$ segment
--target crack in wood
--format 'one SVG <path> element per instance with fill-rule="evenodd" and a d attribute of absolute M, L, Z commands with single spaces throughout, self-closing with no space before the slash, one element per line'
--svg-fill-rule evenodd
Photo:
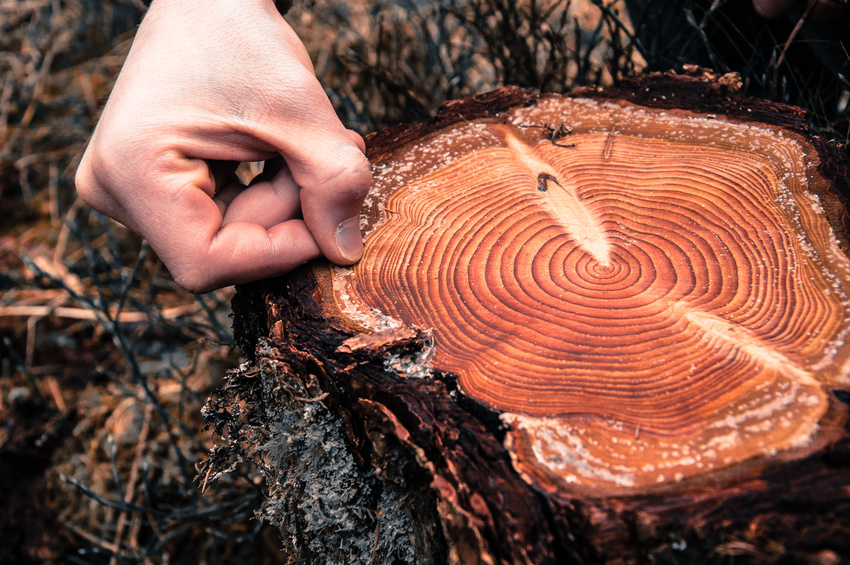
<path fill-rule="evenodd" d="M 543 192 L 548 192 L 548 188 L 547 183 L 552 182 L 561 187 L 561 186 L 556 177 L 546 173 L 540 173 L 538 176 L 538 191 Z"/>
<path fill-rule="evenodd" d="M 602 156 L 603 161 L 607 161 L 611 156 L 614 144 L 615 138 L 615 132 L 613 126 L 612 129 L 609 133 L 604 146 Z"/>
<path fill-rule="evenodd" d="M 678 311 L 683 318 L 710 336 L 730 345 L 736 351 L 749 357 L 760 366 L 771 369 L 781 374 L 785 375 L 801 384 L 819 389 L 820 385 L 811 373 L 798 366 L 794 361 L 775 348 L 766 344 L 757 336 L 744 326 L 730 322 L 718 316 L 705 312 L 698 311 L 686 304 L 680 302 L 674 305 L 673 310 Z"/>

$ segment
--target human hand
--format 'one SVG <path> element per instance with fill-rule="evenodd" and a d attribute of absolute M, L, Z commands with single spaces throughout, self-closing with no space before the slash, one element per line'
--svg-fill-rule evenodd
<path fill-rule="evenodd" d="M 228 285 L 281 274 L 322 254 L 338 264 L 356 263 L 363 251 L 358 216 L 372 177 L 361 137 L 342 126 L 314 73 L 307 51 L 270 0 L 155 0 L 142 22 L 128 56 L 77 171 L 77 190 L 84 201 L 145 237 L 181 286 L 193 292 L 204 292 Z M 237 162 L 268 160 L 264 172 L 247 188 L 238 182 L 235 173 Z"/>

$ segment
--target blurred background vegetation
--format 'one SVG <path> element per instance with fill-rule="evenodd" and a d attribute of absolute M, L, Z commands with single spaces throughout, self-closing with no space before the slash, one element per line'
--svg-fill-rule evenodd
<path fill-rule="evenodd" d="M 282 561 L 276 532 L 253 518 L 263 498 L 259 475 L 246 464 L 212 485 L 195 475 L 214 439 L 204 432 L 200 410 L 227 370 L 241 363 L 228 329 L 230 288 L 199 297 L 182 292 L 143 242 L 121 226 L 90 210 L 76 198 L 73 171 L 147 6 L 140 0 L 0 0 L 0 485 L 0 563 L 269 563 Z M 848 139 L 847 21 L 832 28 L 803 21 L 803 8 L 770 23 L 758 17 L 747 0 L 357 0 L 303 0 L 286 16 L 308 47 L 320 78 L 345 124 L 365 134 L 392 123 L 427 120 L 443 102 L 508 84 L 559 92 L 586 85 L 608 85 L 635 74 L 695 64 L 741 75 L 744 95 L 764 97 L 807 108 L 813 131 L 843 145 Z M 735 540 L 737 552 L 717 551 L 718 564 L 747 556 L 748 540 Z M 260 169 L 256 163 L 243 168 L 246 177 Z"/>

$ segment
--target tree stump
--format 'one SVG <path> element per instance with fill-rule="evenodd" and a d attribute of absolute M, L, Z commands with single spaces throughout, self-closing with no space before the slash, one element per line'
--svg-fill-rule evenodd
<path fill-rule="evenodd" d="M 367 247 L 362 261 L 349 269 L 315 262 L 285 277 L 239 287 L 233 304 L 237 339 L 252 362 L 234 373 L 207 411 L 208 420 L 229 440 L 214 450 L 206 474 L 214 479 L 234 455 L 260 464 L 271 494 L 261 514 L 281 527 L 285 554 L 295 563 L 664 563 L 787 562 L 836 563 L 850 554 L 850 447 L 846 404 L 850 378 L 850 267 L 845 199 L 848 194 L 847 156 L 825 141 L 808 135 L 802 111 L 764 101 L 743 101 L 732 78 L 691 68 L 689 76 L 653 75 L 608 89 L 584 89 L 562 97 L 509 88 L 447 105 L 431 124 L 393 127 L 366 139 L 376 175 L 362 215 Z"/>

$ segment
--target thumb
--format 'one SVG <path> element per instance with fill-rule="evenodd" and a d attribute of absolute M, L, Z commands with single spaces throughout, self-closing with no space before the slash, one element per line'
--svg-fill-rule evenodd
<path fill-rule="evenodd" d="M 287 161 L 295 181 L 302 188 L 300 197 L 302 216 L 316 243 L 327 258 L 338 264 L 350 264 L 359 260 L 362 254 L 363 246 L 360 228 L 360 212 L 371 183 L 371 167 L 362 150 L 362 141 L 357 134 L 343 129 L 340 124 L 338 134 L 317 139 L 301 150 L 298 158 L 287 157 Z"/>

